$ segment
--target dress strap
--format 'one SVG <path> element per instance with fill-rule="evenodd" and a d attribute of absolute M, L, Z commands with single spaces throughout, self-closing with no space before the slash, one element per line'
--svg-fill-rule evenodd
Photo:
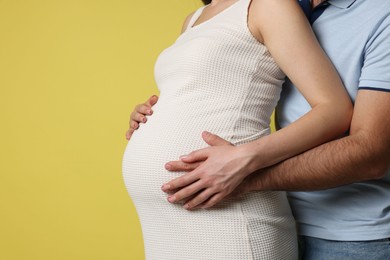
<path fill-rule="evenodd" d="M 247 24 L 249 12 L 249 9 L 252 2 L 252 0 L 238 0 L 238 5 L 240 5 L 240 9 L 238 13 L 236 14 L 238 15 L 242 18 L 239 18 L 242 20 Z"/>
<path fill-rule="evenodd" d="M 198 19 L 202 13 L 204 8 L 207 6 L 205 5 L 201 7 L 196 10 L 192 16 L 186 28 L 186 30 L 192 27 L 194 24 Z"/>

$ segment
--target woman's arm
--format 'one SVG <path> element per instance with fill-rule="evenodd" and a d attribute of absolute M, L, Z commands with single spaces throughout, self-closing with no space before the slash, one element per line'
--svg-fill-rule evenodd
<path fill-rule="evenodd" d="M 291 157 L 335 138 L 346 132 L 349 127 L 353 109 L 351 101 L 336 71 L 330 61 L 321 48 L 300 8 L 295 0 L 282 0 L 278 1 L 268 0 L 257 0 L 252 3 L 250 13 L 253 35 L 265 44 L 276 62 L 304 96 L 312 108 L 308 113 L 294 123 L 283 129 L 249 144 L 240 147 L 251 159 L 250 168 L 255 170 L 269 166 Z"/>

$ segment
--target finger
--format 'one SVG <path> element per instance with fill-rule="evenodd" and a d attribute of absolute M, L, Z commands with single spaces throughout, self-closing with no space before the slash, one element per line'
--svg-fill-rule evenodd
<path fill-rule="evenodd" d="M 184 161 L 182 162 L 190 163 L 195 162 L 204 161 L 208 158 L 208 154 L 209 148 L 205 148 L 198 150 L 194 151 L 187 155 L 184 155 L 180 156 L 180 160 Z"/>
<path fill-rule="evenodd" d="M 219 202 L 226 196 L 221 193 L 218 193 L 213 196 L 205 203 L 203 203 L 205 204 L 201 207 L 205 209 L 208 208 L 215 206 L 218 202 Z"/>
<path fill-rule="evenodd" d="M 167 183 L 163 184 L 161 188 L 164 192 L 168 193 L 176 189 L 178 189 L 187 186 L 196 181 L 199 180 L 199 177 L 198 177 L 196 172 L 188 172 L 190 173 L 186 173 L 183 175 L 170 181 Z"/>
<path fill-rule="evenodd" d="M 179 190 L 175 193 L 171 195 L 168 196 L 168 201 L 172 203 L 176 203 L 185 200 L 187 200 L 193 195 L 204 189 L 204 183 L 200 181 L 197 181 Z"/>
<path fill-rule="evenodd" d="M 127 130 L 126 133 L 126 138 L 130 138 L 133 133 L 135 130 L 131 128 Z"/>
<path fill-rule="evenodd" d="M 156 104 L 159 98 L 158 96 L 154 95 L 152 95 L 147 101 L 145 104 L 150 107 L 150 108 Z"/>
<path fill-rule="evenodd" d="M 204 207 L 206 204 L 210 199 L 209 197 L 209 200 L 204 201 L 193 208 L 194 209 L 204 209 Z"/>
<path fill-rule="evenodd" d="M 192 199 L 190 199 L 184 204 L 184 208 L 189 210 L 197 208 L 198 208 L 199 205 L 201 205 L 216 193 L 210 189 L 205 189 L 197 195 Z"/>
<path fill-rule="evenodd" d="M 184 171 L 189 172 L 194 170 L 199 166 L 200 166 L 202 162 L 186 163 L 182 161 L 171 161 L 165 164 L 165 168 L 170 171 Z"/>
<path fill-rule="evenodd" d="M 180 190 L 181 189 L 172 189 L 174 190 L 170 190 L 166 192 L 168 195 L 172 195 Z"/>
<path fill-rule="evenodd" d="M 153 111 L 152 110 L 150 106 L 146 104 L 139 104 L 141 105 L 137 105 L 135 111 L 140 114 L 145 115 L 151 115 Z"/>
<path fill-rule="evenodd" d="M 139 126 L 138 122 L 132 120 L 130 123 L 130 127 L 129 130 L 132 129 L 130 130 L 135 130 L 139 128 Z"/>
<path fill-rule="evenodd" d="M 130 127 L 132 127 L 132 125 L 134 122 L 139 123 L 144 123 L 148 120 L 147 119 L 145 115 L 134 111 L 131 115 Z"/>
<path fill-rule="evenodd" d="M 125 136 L 127 140 L 131 140 L 130 139 L 134 131 L 133 129 L 130 129 L 126 131 Z"/>
<path fill-rule="evenodd" d="M 213 146 L 231 145 L 232 145 L 231 143 L 220 137 L 219 136 L 206 131 L 202 132 L 202 137 L 203 139 L 208 145 Z"/>

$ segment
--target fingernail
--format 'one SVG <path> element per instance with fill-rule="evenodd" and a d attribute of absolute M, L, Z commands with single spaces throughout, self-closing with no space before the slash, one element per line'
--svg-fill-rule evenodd
<path fill-rule="evenodd" d="M 150 114 L 149 115 L 153 112 L 150 110 L 145 111 L 148 113 L 146 114 Z"/>
<path fill-rule="evenodd" d="M 189 209 L 190 208 L 189 204 L 185 204 L 184 207 L 185 209 Z"/>
<path fill-rule="evenodd" d="M 188 157 L 188 155 L 183 155 L 178 158 L 183 159 L 184 159 Z"/>
<path fill-rule="evenodd" d="M 210 135 L 210 133 L 206 131 L 205 131 L 202 133 L 206 136 Z"/>
<path fill-rule="evenodd" d="M 175 196 L 169 196 L 168 199 L 169 202 L 174 203 L 176 200 Z"/>
<path fill-rule="evenodd" d="M 162 190 L 169 190 L 170 189 L 170 185 L 166 184 L 165 183 L 162 187 Z"/>
<path fill-rule="evenodd" d="M 143 124 L 144 123 L 146 122 L 146 118 L 144 116 L 142 119 Z"/>
<path fill-rule="evenodd" d="M 171 170 L 172 168 L 173 167 L 169 164 L 166 164 L 165 167 L 167 170 Z"/>

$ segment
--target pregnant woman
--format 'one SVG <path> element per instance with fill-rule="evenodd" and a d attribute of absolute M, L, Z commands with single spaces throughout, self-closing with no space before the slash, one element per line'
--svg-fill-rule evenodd
<path fill-rule="evenodd" d="M 172 260 L 221 259 L 225 260 L 256 259 L 297 259 L 295 224 L 284 192 L 266 192 L 250 193 L 239 199 L 228 199 L 213 208 L 188 211 L 180 204 L 172 204 L 167 201 L 167 195 L 161 190 L 161 186 L 182 174 L 167 171 L 164 167 L 165 163 L 191 151 L 206 147 L 200 136 L 204 130 L 215 133 L 231 142 L 237 147 L 253 147 L 252 151 L 264 154 L 263 168 L 339 136 L 348 129 L 352 109 L 351 103 L 336 72 L 318 44 L 303 13 L 295 0 L 214 0 L 209 4 L 202 7 L 188 17 L 184 25 L 182 33 L 174 44 L 161 53 L 155 65 L 155 77 L 160 93 L 160 98 L 146 124 L 142 124 L 132 135 L 123 157 L 123 174 L 126 187 L 135 205 L 141 222 L 144 239 L 146 259 L 151 260 Z M 295 83 L 312 106 L 312 110 L 294 124 L 270 135 L 269 125 L 272 112 L 276 105 L 286 75 Z"/>

